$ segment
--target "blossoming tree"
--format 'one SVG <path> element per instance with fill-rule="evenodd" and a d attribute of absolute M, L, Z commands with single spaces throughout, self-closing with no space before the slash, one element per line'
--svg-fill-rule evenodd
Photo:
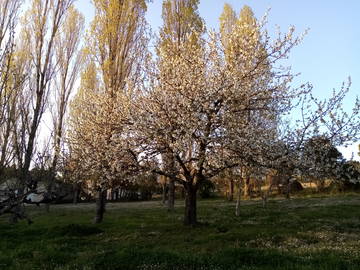
<path fill-rule="evenodd" d="M 167 43 L 161 49 L 162 64 L 160 69 L 155 65 L 148 64 L 148 75 L 150 79 L 145 90 L 132 106 L 132 140 L 131 151 L 137 158 L 139 165 L 172 179 L 183 185 L 186 192 L 185 205 L 184 224 L 193 225 L 197 223 L 196 197 L 200 184 L 227 169 L 233 168 L 245 163 L 254 166 L 274 167 L 268 163 L 280 163 L 280 157 L 286 159 L 294 149 L 299 149 L 305 137 L 317 130 L 321 122 L 334 123 L 338 122 L 343 128 L 336 130 L 330 129 L 327 135 L 339 141 L 349 138 L 359 126 L 359 121 L 349 124 L 348 120 L 356 118 L 357 106 L 354 111 L 354 115 L 340 119 L 333 114 L 327 122 L 325 118 L 328 113 L 336 110 L 335 104 L 339 105 L 341 98 L 334 98 L 322 103 L 310 98 L 317 109 L 303 113 L 303 125 L 295 129 L 281 130 L 283 117 L 292 110 L 298 98 L 302 97 L 302 104 L 306 104 L 311 88 L 306 84 L 298 88 L 290 88 L 294 76 L 289 69 L 280 67 L 283 60 L 287 59 L 292 48 L 301 42 L 302 36 L 294 37 L 294 30 L 292 26 L 287 34 L 280 34 L 272 41 L 264 29 L 264 24 L 254 21 L 250 8 L 245 7 L 238 18 L 232 20 L 235 25 L 226 22 L 227 31 L 219 33 L 210 32 L 205 38 L 203 32 L 195 29 L 187 36 L 188 42 L 179 44 Z M 162 154 L 170 155 L 176 163 L 170 169 L 166 167 L 152 167 L 150 161 Z M 278 147 L 283 140 L 291 147 Z M 266 150 L 273 153 L 268 157 L 262 153 Z"/>

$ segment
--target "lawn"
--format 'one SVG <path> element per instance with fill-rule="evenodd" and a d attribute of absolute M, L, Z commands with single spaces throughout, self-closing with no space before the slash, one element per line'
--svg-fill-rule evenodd
<path fill-rule="evenodd" d="M 200 225 L 193 228 L 182 226 L 183 202 L 177 201 L 175 213 L 168 213 L 159 201 L 135 203 L 109 203 L 103 224 L 95 225 L 91 223 L 94 211 L 92 204 L 64 205 L 53 205 L 49 214 L 43 207 L 31 207 L 27 209 L 35 223 L 28 226 L 24 221 L 14 226 L 7 223 L 6 217 L 0 217 L 0 269 L 228 269 L 360 269 L 360 196 L 355 194 L 346 195 L 272 200 L 265 210 L 259 201 L 246 201 L 242 204 L 240 217 L 234 217 L 235 204 L 218 199 L 199 201 L 198 214 Z"/>

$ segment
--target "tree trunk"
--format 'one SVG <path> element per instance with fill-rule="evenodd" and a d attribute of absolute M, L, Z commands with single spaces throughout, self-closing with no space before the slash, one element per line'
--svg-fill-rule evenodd
<path fill-rule="evenodd" d="M 162 186 L 163 189 L 162 192 L 163 190 L 162 195 L 162 203 L 165 205 L 167 198 L 167 186 L 165 182 Z"/>
<path fill-rule="evenodd" d="M 73 185 L 73 204 L 77 204 L 78 202 L 79 194 L 80 192 L 79 187 L 77 183 L 76 183 L 74 184 Z"/>
<path fill-rule="evenodd" d="M 9 218 L 9 222 L 10 224 L 14 224 L 18 223 L 18 221 L 22 219 L 26 219 L 29 225 L 33 223 L 33 221 L 27 216 L 25 212 L 25 207 L 22 205 L 18 205 L 20 206 L 17 206 L 11 210 L 11 214 Z"/>
<path fill-rule="evenodd" d="M 272 187 L 269 187 L 267 191 L 264 191 L 263 195 L 262 193 L 262 198 L 263 208 L 266 208 L 267 206 L 268 197 L 270 192 L 270 188 Z"/>
<path fill-rule="evenodd" d="M 73 196 L 73 204 L 77 204 L 78 203 L 79 191 L 77 190 L 75 190 Z"/>
<path fill-rule="evenodd" d="M 94 221 L 95 224 L 100 223 L 102 222 L 104 213 L 105 211 L 106 195 L 106 191 L 98 190 L 96 194 L 96 213 Z"/>
<path fill-rule="evenodd" d="M 250 182 L 251 178 L 250 177 L 246 177 L 245 182 L 245 184 L 244 197 L 247 198 L 247 199 L 252 197 L 251 194 L 251 186 Z"/>
<path fill-rule="evenodd" d="M 12 213 L 9 218 L 9 223 L 13 225 L 13 224 L 17 224 L 21 218 L 22 219 L 24 215 L 25 217 L 25 209 L 23 205 L 20 204 L 12 208 Z"/>
<path fill-rule="evenodd" d="M 263 208 L 265 208 L 267 203 L 268 194 L 269 192 L 269 187 L 268 190 L 264 191 L 263 191 L 262 187 L 262 183 L 261 179 L 256 179 L 255 181 L 258 191 L 260 198 L 261 196 Z M 266 184 L 266 181 L 265 182 Z"/>
<path fill-rule="evenodd" d="M 235 215 L 238 216 L 240 215 L 240 211 L 241 197 L 241 191 L 242 193 L 241 186 L 241 180 L 239 180 L 238 187 L 237 199 L 236 204 L 236 208 Z"/>
<path fill-rule="evenodd" d="M 169 179 L 169 183 L 168 196 L 168 211 L 172 211 L 174 210 L 175 194 L 175 183 L 173 179 Z"/>
<path fill-rule="evenodd" d="M 168 177 L 165 177 L 165 183 L 169 182 L 168 183 L 168 200 L 167 205 L 168 207 L 168 211 L 172 211 L 174 210 L 175 192 L 175 184 L 174 180 Z M 170 153 L 164 153 L 162 156 L 163 161 L 164 165 L 164 168 L 168 171 L 174 172 L 175 170 L 175 163 L 174 156 Z"/>
<path fill-rule="evenodd" d="M 49 213 L 50 212 L 50 208 L 51 200 L 53 199 L 52 196 L 52 191 L 53 183 L 55 179 L 55 175 L 54 178 L 50 179 L 50 183 L 49 184 L 46 188 L 45 199 L 47 195 L 50 200 L 49 202 L 45 203 L 45 209 L 46 213 Z"/>
<path fill-rule="evenodd" d="M 269 181 L 269 186 L 267 191 L 265 193 L 264 191 L 263 200 L 263 207 L 266 208 L 267 206 L 268 199 L 271 193 L 272 189 L 273 183 Z"/>
<path fill-rule="evenodd" d="M 291 185 L 290 179 L 287 179 L 286 185 L 286 189 L 285 194 L 286 199 L 290 199 L 290 195 Z"/>
<path fill-rule="evenodd" d="M 325 180 L 321 179 L 319 180 L 317 180 L 315 184 L 316 186 L 317 192 L 321 192 L 324 191 L 325 185 Z"/>
<path fill-rule="evenodd" d="M 228 199 L 229 201 L 233 201 L 234 197 L 234 182 L 232 178 L 229 182 L 229 194 Z"/>
<path fill-rule="evenodd" d="M 197 224 L 197 203 L 196 199 L 197 192 L 197 188 L 190 183 L 185 184 L 185 208 L 184 221 L 184 225 L 188 225 L 192 226 Z"/>
<path fill-rule="evenodd" d="M 19 187 L 17 190 L 17 194 L 14 193 L 14 200 L 19 200 L 18 204 L 14 207 L 13 207 L 11 216 L 9 219 L 9 223 L 12 224 L 16 224 L 22 217 L 26 216 L 25 212 L 25 208 L 23 204 L 20 202 L 23 200 L 22 198 L 24 194 L 25 190 L 24 182 L 20 182 Z"/>

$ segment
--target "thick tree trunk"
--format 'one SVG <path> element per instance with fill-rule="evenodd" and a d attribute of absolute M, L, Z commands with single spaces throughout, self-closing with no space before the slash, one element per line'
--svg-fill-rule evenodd
<path fill-rule="evenodd" d="M 185 189 L 183 186 L 181 189 L 181 198 L 184 199 L 185 199 Z"/>
<path fill-rule="evenodd" d="M 230 179 L 229 184 L 229 194 L 228 199 L 229 201 L 233 201 L 234 199 L 234 183 L 233 179 Z"/>
<path fill-rule="evenodd" d="M 116 189 L 115 194 L 115 201 L 118 201 L 119 199 L 119 189 Z"/>
<path fill-rule="evenodd" d="M 94 221 L 94 223 L 101 223 L 103 219 L 103 216 L 105 211 L 106 195 L 106 191 L 99 190 L 96 194 L 96 213 Z"/>
<path fill-rule="evenodd" d="M 188 225 L 192 226 L 197 224 L 197 197 L 196 199 L 197 192 L 197 188 L 191 184 L 186 184 L 185 187 L 185 206 L 184 221 L 184 225 Z"/>
<path fill-rule="evenodd" d="M 174 210 L 175 194 L 175 183 L 173 179 L 169 179 L 169 183 L 168 198 L 168 211 L 172 211 Z"/>

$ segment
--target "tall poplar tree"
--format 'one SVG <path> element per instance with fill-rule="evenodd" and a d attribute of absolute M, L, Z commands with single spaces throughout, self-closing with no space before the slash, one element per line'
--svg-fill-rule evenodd
<path fill-rule="evenodd" d="M 36 150 L 36 140 L 43 115 L 47 108 L 48 104 L 48 98 L 52 91 L 51 85 L 54 81 L 55 75 L 57 71 L 57 63 L 55 57 L 55 41 L 58 35 L 60 27 L 64 21 L 67 11 L 75 0 L 32 0 L 22 19 L 21 35 L 17 46 L 18 56 L 22 61 L 22 66 L 27 68 L 22 71 L 26 74 L 27 81 L 21 88 L 21 95 L 16 99 L 20 101 L 17 107 L 18 121 L 13 121 L 14 131 L 15 129 L 13 143 L 17 158 L 20 173 L 19 178 L 20 179 L 16 199 L 17 206 L 14 209 L 14 222 L 23 215 L 22 201 L 26 194 L 26 190 L 33 190 L 36 186 L 36 181 L 31 179 L 29 170 L 33 160 L 33 156 Z"/>
<path fill-rule="evenodd" d="M 237 128 L 243 130 L 243 133 L 248 133 L 246 138 L 263 138 L 259 135 L 263 134 L 271 140 L 274 140 L 275 131 L 277 127 L 276 122 L 276 101 L 273 100 L 268 89 L 272 82 L 273 74 L 264 42 L 258 22 L 253 12 L 249 6 L 244 6 L 238 16 L 229 4 L 225 4 L 223 12 L 220 18 L 220 34 L 226 62 L 228 69 L 231 73 L 233 78 L 239 82 L 246 82 L 239 85 L 238 90 L 241 94 L 238 99 L 233 100 L 234 105 L 244 107 L 235 123 L 231 123 Z M 249 162 L 244 162 L 249 167 L 246 169 L 245 186 L 245 196 L 250 196 L 250 177 L 251 171 Z M 256 144 L 248 140 L 238 145 L 241 155 L 245 152 L 243 148 L 250 148 L 249 144 Z M 233 190 L 233 184 L 231 179 L 230 186 L 230 190 Z M 251 132 L 257 132 L 256 136 Z M 262 129 L 262 134 L 258 131 Z"/>
<path fill-rule="evenodd" d="M 18 103 L 19 94 L 24 81 L 24 75 L 17 69 L 18 64 L 16 55 L 15 38 L 15 30 L 18 18 L 18 14 L 22 1 L 20 0 L 4 0 L 0 2 L 0 179 L 5 168 L 9 166 L 14 157 L 14 148 L 12 147 L 13 131 L 13 123 L 16 119 L 16 107 Z"/>
<path fill-rule="evenodd" d="M 54 151 L 52 163 L 52 167 L 53 171 L 56 171 L 56 167 L 59 159 L 62 145 L 63 144 L 65 127 L 65 119 L 68 109 L 69 98 L 72 93 L 84 60 L 84 56 L 80 48 L 80 44 L 82 37 L 82 33 L 84 29 L 84 18 L 82 14 L 72 6 L 71 6 L 68 11 L 64 22 L 60 30 L 60 34 L 56 40 L 55 44 L 56 48 L 56 57 L 59 69 L 55 83 L 56 89 L 52 101 L 55 108 L 53 112 L 53 137 Z"/>
<path fill-rule="evenodd" d="M 199 0 L 165 0 L 163 3 L 162 15 L 163 21 L 163 25 L 160 31 L 160 38 L 157 45 L 158 66 L 160 73 L 160 78 L 176 76 L 176 70 L 170 70 L 165 68 L 167 62 L 173 61 L 181 53 L 180 46 L 186 43 L 192 43 L 196 46 L 201 46 L 200 41 L 194 38 L 194 32 L 202 32 L 204 26 L 203 21 L 199 15 L 198 10 Z M 168 194 L 168 210 L 174 210 L 175 190 L 175 179 L 168 178 L 169 185 Z M 162 158 L 163 166 L 168 167 L 170 171 L 175 164 L 173 155 L 168 153 L 163 153 Z M 165 83 L 160 80 L 160 86 L 163 91 L 168 91 L 172 86 Z"/>
<path fill-rule="evenodd" d="M 84 73 L 81 85 L 82 97 L 89 98 L 84 105 L 90 105 L 94 108 L 86 115 L 80 110 L 74 111 L 72 117 L 78 125 L 72 125 L 73 129 L 72 134 L 79 135 L 71 137 L 72 150 L 76 151 L 73 155 L 80 157 L 83 169 L 86 174 L 91 174 L 97 203 L 95 223 L 102 222 L 105 207 L 106 193 L 108 189 L 126 180 L 126 168 L 123 164 L 125 154 L 120 144 L 121 139 L 124 134 L 124 124 L 127 120 L 129 113 L 128 107 L 135 95 L 136 89 L 143 81 L 142 65 L 147 55 L 147 40 L 145 14 L 147 7 L 145 0 L 126 0 L 122 1 L 114 0 L 94 0 L 95 10 L 95 16 L 90 28 L 86 41 L 91 70 Z M 95 75 L 98 81 L 94 84 Z M 79 144 L 82 147 L 74 147 Z"/>
<path fill-rule="evenodd" d="M 230 49 L 229 40 L 233 31 L 235 26 L 236 26 L 238 19 L 238 17 L 236 13 L 232 7 L 228 3 L 224 3 L 223 11 L 219 19 L 220 21 L 220 28 L 221 40 L 223 45 L 225 49 L 226 54 L 230 53 Z"/>

